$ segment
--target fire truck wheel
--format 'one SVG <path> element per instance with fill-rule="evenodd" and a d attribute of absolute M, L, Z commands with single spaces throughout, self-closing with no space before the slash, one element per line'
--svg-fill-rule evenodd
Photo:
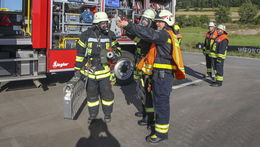
<path fill-rule="evenodd" d="M 114 72 L 116 76 L 117 80 L 117 84 L 122 85 L 127 85 L 133 82 L 133 77 L 134 65 L 134 55 L 131 53 L 127 51 L 122 51 L 122 55 L 118 60 L 114 68 Z"/>

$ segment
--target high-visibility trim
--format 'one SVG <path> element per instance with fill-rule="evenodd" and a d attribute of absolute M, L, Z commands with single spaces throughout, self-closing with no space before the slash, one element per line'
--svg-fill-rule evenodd
<path fill-rule="evenodd" d="M 138 37 L 135 37 L 133 40 L 134 42 L 138 43 L 142 40 Z"/>
<path fill-rule="evenodd" d="M 157 135 L 156 136 L 155 134 L 150 137 L 153 139 L 158 138 Z"/>
<path fill-rule="evenodd" d="M 80 70 L 80 68 L 78 67 L 74 67 L 75 70 Z"/>
<path fill-rule="evenodd" d="M 154 63 L 153 67 L 156 68 L 170 69 L 172 69 L 176 70 L 176 66 L 174 65 L 164 64 Z"/>
<path fill-rule="evenodd" d="M 99 105 L 99 100 L 94 102 L 90 102 L 88 101 L 87 103 L 88 107 L 94 107 Z"/>
<path fill-rule="evenodd" d="M 95 38 L 88 38 L 88 42 L 97 42 L 99 41 Z"/>
<path fill-rule="evenodd" d="M 117 50 L 121 51 L 122 50 L 121 47 L 117 46 Z M 121 54 L 121 53 L 120 52 L 120 54 Z"/>
<path fill-rule="evenodd" d="M 155 128 L 155 131 L 159 133 L 168 133 L 168 129 L 165 129 Z"/>
<path fill-rule="evenodd" d="M 76 62 L 82 62 L 84 59 L 84 57 L 76 56 Z"/>
<path fill-rule="evenodd" d="M 85 71 L 88 72 L 90 74 L 96 75 L 105 74 L 105 73 L 110 72 L 110 68 L 107 66 L 103 66 L 104 68 L 104 70 L 95 71 L 94 73 L 87 70 Z"/>
<path fill-rule="evenodd" d="M 207 72 L 212 72 L 212 69 L 211 68 L 207 68 Z"/>
<path fill-rule="evenodd" d="M 154 109 L 155 108 L 147 108 L 145 109 L 147 113 L 151 112 L 149 113 L 154 112 L 155 112 Z"/>
<path fill-rule="evenodd" d="M 145 74 L 150 75 L 152 74 L 152 70 L 149 70 L 145 68 L 142 68 L 142 70 Z"/>
<path fill-rule="evenodd" d="M 168 133 L 169 128 L 169 124 L 163 125 L 159 124 L 155 124 L 155 131 L 159 133 Z"/>
<path fill-rule="evenodd" d="M 78 43 L 81 47 L 86 48 L 86 44 L 84 43 L 80 40 L 78 40 Z"/>
<path fill-rule="evenodd" d="M 140 54 L 139 55 L 141 54 L 141 49 L 142 48 L 138 47 L 136 49 L 136 54 Z"/>
<path fill-rule="evenodd" d="M 114 100 L 110 101 L 108 101 L 102 100 L 102 104 L 107 106 L 111 106 L 114 102 Z"/>
<path fill-rule="evenodd" d="M 152 68 L 153 66 L 149 64 L 144 63 L 145 68 Z"/>
<path fill-rule="evenodd" d="M 159 124 L 155 124 L 155 127 L 164 128 L 169 128 L 170 125 L 168 124 L 163 124 L 165 125 Z"/>
<path fill-rule="evenodd" d="M 89 56 L 92 54 L 92 48 L 88 48 L 87 53 Z"/>
<path fill-rule="evenodd" d="M 172 42 L 170 38 L 167 40 L 168 41 L 166 42 L 171 44 Z"/>
<path fill-rule="evenodd" d="M 93 43 L 91 42 L 88 43 L 88 48 L 91 49 L 92 49 Z"/>
<path fill-rule="evenodd" d="M 223 81 L 224 77 L 223 79 L 223 76 L 216 76 L 216 80 L 219 81 Z"/>
<path fill-rule="evenodd" d="M 102 75 L 96 75 L 98 76 L 92 75 L 87 75 L 89 78 L 94 79 L 99 79 L 106 78 L 110 76 L 110 72 Z"/>
<path fill-rule="evenodd" d="M 104 70 L 100 70 L 95 72 L 94 73 L 87 70 L 84 71 L 84 70 L 79 71 L 86 76 L 87 76 L 92 79 L 100 79 L 108 77 L 111 75 L 109 66 L 104 65 L 103 68 L 104 66 Z"/>
<path fill-rule="evenodd" d="M 226 50 L 224 54 L 217 54 L 216 56 L 223 59 L 226 59 L 226 55 L 227 53 Z"/>
<path fill-rule="evenodd" d="M 178 39 L 183 38 L 182 34 L 176 34 L 176 36 Z"/>
<path fill-rule="evenodd" d="M 155 124 L 155 131 L 161 133 L 168 133 L 169 128 L 169 124 L 163 125 L 159 124 Z"/>
<path fill-rule="evenodd" d="M 111 41 L 111 46 L 113 46 L 117 44 L 117 41 L 113 41 L 112 43 Z"/>
<path fill-rule="evenodd" d="M 104 38 L 100 39 L 100 42 L 110 42 L 110 39 L 108 38 Z"/>
<path fill-rule="evenodd" d="M 214 52 L 210 52 L 209 56 L 212 58 L 216 58 L 217 56 Z"/>
<path fill-rule="evenodd" d="M 144 80 L 142 79 L 140 79 L 142 86 L 143 87 L 145 87 Z"/>
<path fill-rule="evenodd" d="M 88 42 L 97 42 L 99 41 L 95 38 L 88 38 Z M 100 39 L 100 42 L 110 42 L 110 39 L 108 38 L 104 38 Z"/>
<path fill-rule="evenodd" d="M 153 67 L 151 67 L 153 66 L 145 63 L 144 64 L 142 68 L 142 71 L 147 74 L 150 75 L 152 74 Z"/>
<path fill-rule="evenodd" d="M 106 48 L 107 50 L 110 46 L 110 43 L 106 43 Z"/>

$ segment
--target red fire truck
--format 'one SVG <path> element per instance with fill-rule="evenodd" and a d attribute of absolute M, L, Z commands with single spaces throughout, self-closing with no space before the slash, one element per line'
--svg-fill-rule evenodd
<path fill-rule="evenodd" d="M 0 3 L 0 83 L 13 81 L 33 79 L 38 86 L 40 86 L 38 79 L 45 78 L 48 73 L 52 73 L 69 71 L 73 71 L 76 53 L 76 43 L 79 38 L 79 35 L 90 26 L 92 25 L 91 21 L 83 21 L 85 17 L 91 17 L 91 15 L 87 16 L 82 15 L 84 11 L 88 11 L 93 14 L 97 11 L 105 11 L 111 19 L 111 27 L 118 37 L 118 41 L 122 49 L 122 55 L 115 66 L 115 73 L 119 83 L 124 84 L 131 82 L 134 64 L 134 58 L 135 42 L 134 42 L 123 35 L 122 30 L 118 30 L 115 25 L 113 27 L 113 17 L 116 21 L 116 17 L 121 18 L 123 17 L 129 20 L 138 18 L 145 9 L 150 7 L 171 9 L 174 13 L 175 1 L 158 0 L 153 1 L 147 0 L 15 0 L 16 2 L 10 5 L 21 5 L 21 9 L 17 10 L 11 10 L 6 3 L 10 0 L 2 0 Z"/>

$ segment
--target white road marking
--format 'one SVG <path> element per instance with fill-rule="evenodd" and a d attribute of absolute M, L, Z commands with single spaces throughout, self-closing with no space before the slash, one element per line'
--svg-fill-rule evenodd
<path fill-rule="evenodd" d="M 189 82 L 175 86 L 172 87 L 172 89 L 177 89 L 187 86 L 197 83 L 201 82 L 202 81 L 206 79 L 204 77 L 203 79 L 199 79 L 194 81 Z"/>

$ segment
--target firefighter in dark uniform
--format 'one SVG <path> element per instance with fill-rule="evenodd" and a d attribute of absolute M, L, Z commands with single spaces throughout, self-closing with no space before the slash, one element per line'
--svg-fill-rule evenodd
<path fill-rule="evenodd" d="M 215 71 L 216 81 L 210 85 L 214 87 L 218 87 L 222 86 L 223 79 L 224 65 L 224 61 L 226 57 L 228 45 L 229 41 L 227 36 L 226 27 L 223 25 L 221 24 L 217 26 L 217 33 L 218 35 L 215 40 L 213 44 L 212 45 L 210 52 L 210 57 L 213 58 L 213 70 Z"/>
<path fill-rule="evenodd" d="M 117 47 L 118 43 L 117 43 L 115 34 L 109 30 L 108 17 L 104 11 L 95 13 L 93 22 L 94 26 L 90 28 L 81 34 L 80 38 L 77 45 L 78 52 L 77 52 L 75 68 L 75 76 L 81 76 L 81 74 L 88 77 L 86 88 L 87 92 L 87 102 L 89 113 L 89 123 L 97 117 L 100 103 L 102 104 L 102 109 L 104 113 L 104 122 L 111 122 L 111 115 L 113 108 L 114 98 L 114 94 L 112 90 L 111 83 L 115 81 L 115 75 L 111 72 L 107 55 L 108 52 L 114 52 L 118 57 L 121 53 L 120 47 Z"/>
<path fill-rule="evenodd" d="M 148 42 L 152 42 L 152 44 L 147 55 L 139 62 L 137 67 L 143 72 L 148 75 L 152 75 L 152 91 L 154 95 L 153 100 L 154 107 L 155 111 L 155 132 L 151 132 L 151 134 L 146 137 L 146 141 L 150 143 L 157 143 L 168 138 L 168 134 L 170 117 L 170 104 L 169 100 L 172 89 L 173 81 L 173 73 L 177 79 L 184 79 L 185 77 L 184 67 L 182 59 L 181 52 L 178 41 L 176 36 L 173 32 L 174 16 L 170 11 L 166 10 L 162 10 L 155 18 L 157 30 L 139 25 L 135 25 L 126 21 L 120 21 L 117 23 L 118 27 L 124 28 L 128 32 Z"/>
<path fill-rule="evenodd" d="M 142 119 L 138 121 L 138 125 L 142 126 L 149 125 L 153 125 L 154 121 L 154 112 L 152 96 L 151 85 L 151 76 L 146 75 L 141 71 L 136 68 L 135 69 L 134 74 L 134 78 L 137 84 L 136 88 L 137 94 L 137 99 L 141 99 L 142 101 L 142 111 L 136 113 L 135 115 L 141 117 L 142 117 Z M 142 58 L 147 54 L 151 45 L 151 43 L 139 38 L 140 37 L 134 36 L 133 36 L 127 32 L 126 31 L 126 35 L 137 43 L 137 47 L 135 51 L 135 63 L 139 63 Z M 154 27 L 154 23 L 153 22 L 156 15 L 155 11 L 151 9 L 147 9 L 143 13 L 139 22 L 139 25 L 144 26 L 150 28 L 150 27 Z"/>
<path fill-rule="evenodd" d="M 214 22 L 209 22 L 208 27 L 209 31 L 206 34 L 205 40 L 204 43 L 203 53 L 205 56 L 206 61 L 207 75 L 209 77 L 212 79 L 213 79 L 212 72 L 212 59 L 209 55 L 210 53 L 210 49 L 212 45 L 213 44 L 216 37 L 217 37 L 216 26 Z"/>

